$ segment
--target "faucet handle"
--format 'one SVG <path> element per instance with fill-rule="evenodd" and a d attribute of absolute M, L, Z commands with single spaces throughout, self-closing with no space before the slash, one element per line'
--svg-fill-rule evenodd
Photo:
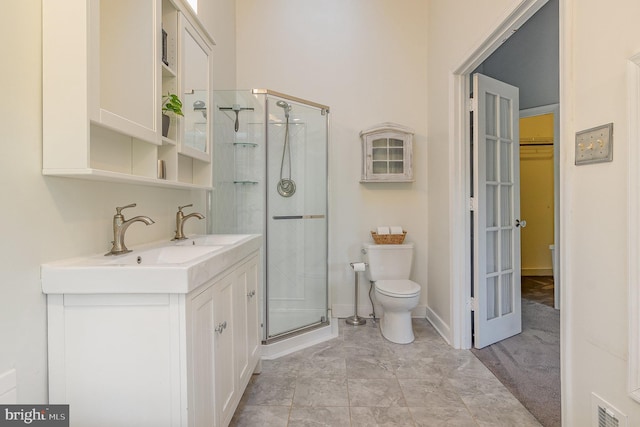
<path fill-rule="evenodd" d="M 184 206 L 180 206 L 179 205 L 178 210 L 181 212 L 183 208 L 190 207 L 194 206 L 192 205 L 194 204 L 189 204 Z"/>
<path fill-rule="evenodd" d="M 134 207 L 136 207 L 137 204 L 135 203 L 120 207 L 116 207 L 116 209 L 117 215 L 121 215 L 121 211 L 124 209 Z"/>

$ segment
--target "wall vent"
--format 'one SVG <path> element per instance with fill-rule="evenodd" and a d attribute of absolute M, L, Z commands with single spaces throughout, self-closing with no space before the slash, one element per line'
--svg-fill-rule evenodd
<path fill-rule="evenodd" d="M 594 393 L 592 393 L 592 427 L 627 427 L 627 417 L 607 402 Z"/>
<path fill-rule="evenodd" d="M 598 427 L 619 427 L 619 422 L 617 417 L 615 417 L 615 414 L 608 409 L 598 406 Z"/>

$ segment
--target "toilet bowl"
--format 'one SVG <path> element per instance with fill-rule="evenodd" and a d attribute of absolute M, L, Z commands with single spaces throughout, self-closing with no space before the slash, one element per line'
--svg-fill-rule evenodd
<path fill-rule="evenodd" d="M 400 344 L 407 344 L 414 341 L 411 316 L 413 309 L 418 305 L 421 289 L 420 285 L 413 281 L 409 280 L 413 251 L 413 244 L 409 243 L 397 245 L 379 245 L 366 243 L 362 246 L 365 259 L 368 265 L 367 273 L 369 280 L 374 281 L 375 297 L 383 309 L 380 325 L 382 335 L 389 341 Z"/>
<path fill-rule="evenodd" d="M 384 311 L 380 324 L 382 335 L 391 342 L 402 344 L 410 343 L 414 341 L 414 336 L 411 317 L 412 311 L 418 304 L 420 295 L 420 286 L 415 282 L 408 280 L 379 280 L 374 283 L 376 300 L 382 305 Z"/>

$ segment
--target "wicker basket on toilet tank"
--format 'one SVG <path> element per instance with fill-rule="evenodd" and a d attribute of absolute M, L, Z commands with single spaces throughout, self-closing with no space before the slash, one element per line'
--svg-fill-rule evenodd
<path fill-rule="evenodd" d="M 404 242 L 407 232 L 405 231 L 401 234 L 383 234 L 379 235 L 376 231 L 371 231 L 371 235 L 373 239 L 376 244 L 401 244 Z"/>

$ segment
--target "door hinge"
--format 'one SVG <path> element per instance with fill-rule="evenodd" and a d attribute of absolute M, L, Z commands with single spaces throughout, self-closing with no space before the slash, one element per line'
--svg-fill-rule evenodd
<path fill-rule="evenodd" d="M 476 301 L 474 297 L 470 297 L 468 304 L 468 308 L 472 311 L 476 311 L 477 310 Z"/>
<path fill-rule="evenodd" d="M 474 197 L 470 197 L 472 198 L 469 198 L 469 210 L 472 211 L 476 211 L 477 209 L 477 202 L 475 198 Z"/>
<path fill-rule="evenodd" d="M 473 112 L 474 110 L 474 99 L 472 96 L 468 101 L 468 105 L 469 111 Z"/>

